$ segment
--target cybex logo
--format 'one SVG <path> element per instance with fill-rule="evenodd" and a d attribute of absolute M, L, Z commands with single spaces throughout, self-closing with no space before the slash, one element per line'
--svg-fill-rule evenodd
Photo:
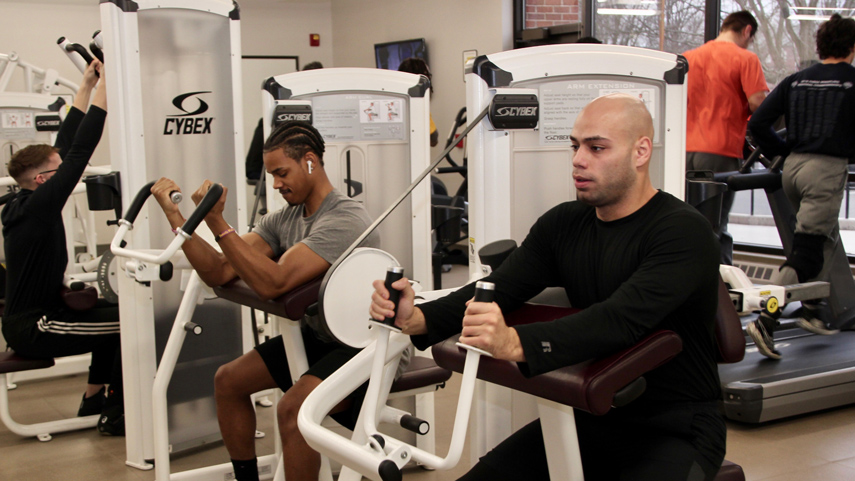
<path fill-rule="evenodd" d="M 60 127 L 61 123 L 61 118 L 57 115 L 37 115 L 35 118 L 35 126 L 37 131 L 58 131 Z"/>
<path fill-rule="evenodd" d="M 311 123 L 312 119 L 312 113 L 301 114 L 289 113 L 284 113 L 277 116 L 276 120 L 279 122 L 294 121 L 302 121 Z"/>
<path fill-rule="evenodd" d="M 524 117 L 536 117 L 538 107 L 534 106 L 529 106 L 525 107 L 501 107 L 496 110 L 496 116 L 503 117 L 509 116 Z"/>
<path fill-rule="evenodd" d="M 211 126 L 214 117 L 194 117 L 206 112 L 209 107 L 205 101 L 198 97 L 198 95 L 212 93 L 209 91 L 199 91 L 186 93 L 175 97 L 172 102 L 174 106 L 185 113 L 180 114 L 168 115 L 164 125 L 163 135 L 212 134 Z M 198 104 L 192 112 L 185 106 L 185 102 L 193 106 L 192 102 L 187 102 L 192 96 Z"/>

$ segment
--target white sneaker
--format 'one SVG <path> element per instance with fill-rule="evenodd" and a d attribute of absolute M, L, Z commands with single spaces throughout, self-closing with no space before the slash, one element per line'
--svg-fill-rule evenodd
<path fill-rule="evenodd" d="M 815 317 L 806 310 L 806 314 L 803 314 L 803 317 L 797 320 L 796 323 L 800 328 L 819 335 L 824 335 L 828 336 L 837 334 L 841 331 L 838 329 L 828 329 L 827 325 L 821 320 Z"/>

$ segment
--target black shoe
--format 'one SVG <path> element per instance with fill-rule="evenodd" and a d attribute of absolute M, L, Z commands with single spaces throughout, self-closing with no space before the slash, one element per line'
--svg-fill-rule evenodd
<path fill-rule="evenodd" d="M 115 405 L 105 408 L 102 412 L 97 424 L 97 431 L 103 435 L 110 436 L 125 436 L 125 422 L 123 409 L 123 405 Z"/>
<path fill-rule="evenodd" d="M 105 387 L 102 387 L 96 394 L 88 398 L 84 395 L 79 407 L 77 415 L 78 417 L 82 417 L 100 414 L 104 407 L 106 401 L 105 392 Z"/>

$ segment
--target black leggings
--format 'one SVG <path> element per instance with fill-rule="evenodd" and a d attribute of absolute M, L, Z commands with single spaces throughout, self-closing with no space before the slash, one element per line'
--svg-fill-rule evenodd
<path fill-rule="evenodd" d="M 597 417 L 576 410 L 576 421 L 585 481 L 708 481 L 715 477 L 723 460 L 726 428 L 720 414 L 713 408 L 695 409 L 688 407 L 681 407 L 671 411 L 632 416 L 612 415 Z M 488 453 L 460 480 L 464 481 L 487 480 L 496 481 L 528 479 L 533 480 L 550 480 L 540 423 L 538 419 L 519 430 Z"/>
<path fill-rule="evenodd" d="M 118 306 L 99 300 L 94 308 L 84 311 L 76 311 L 64 309 L 55 312 L 16 316 L 12 319 L 3 319 L 3 334 L 8 344 L 18 355 L 35 358 L 56 358 L 88 353 L 92 353 L 88 382 L 92 384 L 110 384 L 113 391 L 121 391 L 122 379 Z"/>

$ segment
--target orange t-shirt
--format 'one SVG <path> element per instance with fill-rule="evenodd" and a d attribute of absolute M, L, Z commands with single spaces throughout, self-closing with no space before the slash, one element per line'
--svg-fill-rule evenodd
<path fill-rule="evenodd" d="M 687 128 L 686 151 L 691 152 L 704 152 L 742 159 L 742 154 L 747 122 L 749 115 L 748 98 L 757 92 L 769 90 L 757 55 L 730 42 L 713 40 L 702 46 L 684 53 L 689 63 L 688 83 Z"/>

